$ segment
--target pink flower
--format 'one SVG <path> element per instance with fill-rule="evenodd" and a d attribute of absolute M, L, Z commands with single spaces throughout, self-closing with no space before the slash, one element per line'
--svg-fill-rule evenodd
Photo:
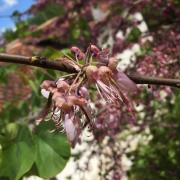
<path fill-rule="evenodd" d="M 51 92 L 49 97 L 52 102 L 53 108 L 52 118 L 58 130 L 64 130 L 72 146 L 74 147 L 76 143 L 80 141 L 80 135 L 82 130 L 86 125 L 90 125 L 91 129 L 96 134 L 102 130 L 104 134 L 104 132 L 108 132 L 109 125 L 113 129 L 110 134 L 114 134 L 118 128 L 120 115 L 120 110 L 125 107 L 131 115 L 133 120 L 135 119 L 134 110 L 132 102 L 128 95 L 137 92 L 136 85 L 129 79 L 127 75 L 117 69 L 117 60 L 114 58 L 109 58 L 110 53 L 108 49 L 104 49 L 100 51 L 95 45 L 90 45 L 86 53 L 86 57 L 82 57 L 85 58 L 84 65 L 78 63 L 84 53 L 77 47 L 72 47 L 71 51 L 75 56 L 77 63 L 81 69 L 76 76 L 69 75 L 56 81 L 50 81 L 46 80 L 42 83 L 41 88 L 46 89 L 44 90 Z M 97 115 L 96 119 L 92 117 L 91 110 L 88 103 L 92 101 L 96 101 L 103 100 L 104 104 L 103 109 L 107 109 L 101 115 Z M 82 116 L 86 116 L 86 120 L 81 121 Z M 59 115 L 56 115 L 58 111 Z M 125 105 L 124 107 L 121 105 Z M 106 118 L 108 122 L 105 120 Z"/>

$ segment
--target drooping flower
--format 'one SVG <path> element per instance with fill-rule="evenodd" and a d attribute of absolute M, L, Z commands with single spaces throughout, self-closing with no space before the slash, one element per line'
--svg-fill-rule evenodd
<path fill-rule="evenodd" d="M 110 69 L 109 67 L 105 66 L 101 66 L 98 68 L 95 66 L 88 66 L 86 70 L 86 72 L 87 78 L 94 82 L 95 85 L 99 94 L 100 94 L 101 98 L 108 102 L 113 103 L 119 102 L 120 101 L 124 103 L 127 107 L 128 111 L 134 116 L 133 110 L 133 106 L 127 95 L 129 92 L 133 93 L 137 91 L 136 85 L 122 72 L 117 70 Z"/>
<path fill-rule="evenodd" d="M 73 146 L 80 141 L 80 135 L 82 130 L 86 125 L 90 125 L 93 132 L 95 136 L 103 130 L 103 133 L 108 133 L 108 125 L 113 128 L 111 132 L 116 132 L 117 128 L 118 130 L 120 116 L 119 116 L 123 103 L 132 116 L 135 120 L 133 105 L 128 95 L 131 94 L 137 90 L 136 85 L 122 72 L 117 69 L 117 60 L 114 58 L 110 58 L 110 53 L 108 49 L 103 49 L 102 51 L 94 45 L 89 46 L 86 53 L 83 53 L 80 49 L 76 47 L 72 47 L 71 50 L 75 57 L 75 60 L 79 66 L 81 70 L 76 75 L 72 76 L 68 75 L 64 78 L 61 78 L 57 81 L 50 81 L 46 80 L 42 83 L 41 88 L 44 89 L 50 93 L 50 98 L 52 102 L 53 111 L 52 114 L 52 120 L 54 121 L 57 128 L 65 131 L 68 138 L 72 146 Z M 98 115 L 92 114 L 90 108 L 89 103 L 97 101 L 98 100 L 105 102 L 103 107 L 106 111 L 102 110 L 102 105 L 99 110 L 105 112 Z M 108 124 L 107 122 L 105 119 L 108 119 Z"/>
<path fill-rule="evenodd" d="M 46 90 L 50 92 L 53 105 L 52 119 L 55 123 L 56 127 L 61 130 L 62 129 L 64 129 L 71 144 L 73 146 L 79 141 L 79 137 L 81 130 L 81 124 L 80 119 L 78 113 L 82 106 L 86 106 L 87 100 L 83 97 L 80 95 L 76 94 L 76 87 L 75 85 L 72 87 L 64 80 L 59 79 L 56 83 L 53 81 L 47 81 L 47 80 L 42 83 L 41 88 Z M 58 111 L 58 116 L 57 114 Z"/>

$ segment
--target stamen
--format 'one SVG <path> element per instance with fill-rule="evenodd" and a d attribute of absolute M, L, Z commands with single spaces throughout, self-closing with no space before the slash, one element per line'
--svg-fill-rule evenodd
<path fill-rule="evenodd" d="M 79 62 L 78 55 L 77 53 L 75 56 L 75 58 L 78 64 L 81 64 Z"/>
<path fill-rule="evenodd" d="M 73 87 L 80 76 L 82 72 L 81 70 L 77 75 L 70 87 L 68 91 L 69 94 L 72 89 L 72 87 Z"/>
<path fill-rule="evenodd" d="M 105 84 L 98 80 L 97 82 L 101 89 L 106 92 L 106 95 L 107 93 L 109 97 L 110 96 L 114 98 L 116 98 L 113 94 L 112 92 L 111 94 L 111 89 Z"/>
<path fill-rule="evenodd" d="M 99 94 L 100 94 L 101 98 L 106 102 L 106 101 L 103 96 L 100 89 L 99 88 L 97 84 L 98 83 L 95 84 Z"/>

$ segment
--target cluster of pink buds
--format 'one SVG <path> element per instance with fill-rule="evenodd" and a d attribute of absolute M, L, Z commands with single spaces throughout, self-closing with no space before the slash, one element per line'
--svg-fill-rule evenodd
<path fill-rule="evenodd" d="M 53 106 L 52 120 L 55 122 L 56 127 L 64 129 L 66 133 L 69 140 L 73 146 L 79 141 L 79 137 L 84 125 L 90 125 L 91 130 L 97 133 L 97 123 L 101 122 L 103 124 L 105 122 L 96 120 L 95 114 L 92 114 L 89 104 L 91 102 L 103 101 L 105 104 L 103 108 L 110 105 L 110 104 L 121 107 L 123 102 L 126 106 L 128 111 L 134 118 L 133 107 L 131 102 L 128 97 L 129 94 L 135 93 L 137 89 L 135 84 L 122 72 L 117 69 L 117 61 L 114 57 L 109 57 L 110 54 L 108 49 L 101 50 L 94 45 L 90 45 L 85 53 L 81 51 L 78 47 L 72 47 L 71 51 L 75 58 L 68 56 L 67 57 L 74 62 L 79 66 L 81 70 L 76 74 L 70 74 L 63 77 L 57 81 L 52 81 L 46 80 L 42 83 L 41 88 L 47 90 L 45 91 L 51 92 L 49 98 L 51 98 Z M 111 123 L 113 118 L 117 119 L 117 115 L 113 116 L 112 114 L 111 119 Z M 102 126 L 98 125 L 98 127 L 105 127 L 102 125 Z M 97 114 L 97 118 L 99 117 Z M 98 113 L 98 107 L 97 110 Z"/>

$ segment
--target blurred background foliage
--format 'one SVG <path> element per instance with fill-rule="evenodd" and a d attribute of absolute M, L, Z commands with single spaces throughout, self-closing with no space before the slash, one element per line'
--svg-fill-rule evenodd
<path fill-rule="evenodd" d="M 154 33 L 158 32 L 162 25 L 168 28 L 173 23 L 178 26 L 178 22 L 171 20 L 177 16 L 174 6 L 178 8 L 180 4 L 178 0 L 171 1 L 173 6 L 170 6 L 167 18 L 163 17 L 161 13 L 161 9 L 167 6 L 163 3 L 158 5 L 157 1 L 147 4 L 145 8 L 125 1 L 118 1 L 113 4 L 111 1 L 92 2 L 95 7 L 100 9 L 103 13 L 110 12 L 107 17 L 102 20 L 95 21 L 90 10 L 91 5 L 83 1 L 57 1 L 57 3 L 38 0 L 30 9 L 25 12 L 27 16 L 24 21 L 20 17 L 25 15 L 20 13 L 14 13 L 13 16 L 15 23 L 15 30 L 8 29 L 3 34 L 4 43 L 0 46 L 0 52 L 30 56 L 35 55 L 45 56 L 52 59 L 57 58 L 69 52 L 68 48 L 74 44 L 82 48 L 86 48 L 89 43 L 97 43 L 99 46 L 104 44 L 98 39 L 109 26 L 115 29 L 113 32 L 113 39 L 120 28 L 125 32 L 129 26 L 131 29 L 126 37 L 125 44 L 115 44 L 120 40 L 115 38 L 112 52 L 115 54 L 122 52 L 134 43 L 140 43 L 141 31 L 130 19 L 123 14 L 124 8 L 129 10 L 132 14 L 137 11 L 142 13 L 150 31 Z M 49 132 L 56 128 L 48 121 L 36 125 L 35 120 L 38 114 L 46 103 L 40 92 L 40 85 L 43 80 L 48 79 L 56 79 L 65 73 L 37 68 L 1 63 L 0 66 L 0 179 L 7 179 L 15 180 L 34 174 L 44 178 L 50 178 L 58 174 L 64 167 L 70 156 L 70 147 L 65 136 L 57 132 L 51 133 Z M 144 118 L 138 120 L 139 124 L 144 124 L 150 128 L 150 132 L 153 138 L 147 145 L 139 145 L 137 149 L 132 153 L 126 154 L 130 157 L 134 157 L 132 169 L 128 173 L 129 179 L 136 180 L 164 180 L 169 179 L 176 180 L 180 180 L 180 110 L 180 91 L 172 89 L 172 92 L 162 99 L 155 98 L 150 91 L 142 90 L 138 98 L 140 102 L 144 104 Z M 139 57 L 141 58 L 151 53 L 153 48 L 148 41 L 141 49 Z M 109 40 L 105 35 L 103 42 Z M 159 11 L 151 10 L 156 7 Z M 178 67 L 173 71 L 178 71 Z M 131 71 L 130 67 L 127 71 Z M 153 14 L 150 18 L 148 17 Z"/>
<path fill-rule="evenodd" d="M 130 179 L 140 179 L 144 180 L 161 179 L 165 180 L 170 178 L 174 180 L 178 179 L 180 170 L 178 165 L 180 161 L 180 136 L 179 132 L 180 128 L 180 124 L 179 120 L 180 114 L 180 92 L 176 91 L 173 98 L 174 102 L 172 103 L 170 99 L 166 103 L 158 102 L 154 105 L 154 111 L 159 111 L 157 110 L 163 111 L 160 117 L 152 119 L 150 124 L 151 134 L 153 135 L 153 139 L 149 143 L 149 144 L 144 146 L 140 146 L 135 152 L 135 157 L 134 161 L 135 163 L 130 173 L 131 174 Z"/>

